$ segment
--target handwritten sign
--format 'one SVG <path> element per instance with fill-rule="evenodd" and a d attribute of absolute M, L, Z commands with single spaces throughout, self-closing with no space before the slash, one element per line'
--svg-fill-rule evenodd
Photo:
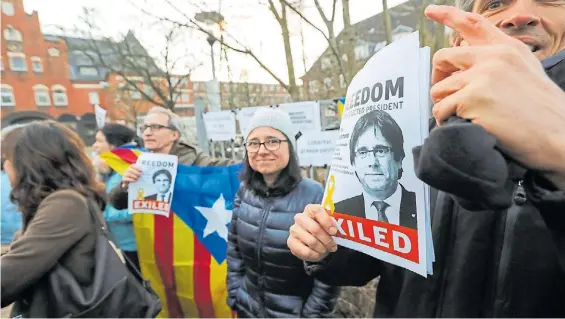
<path fill-rule="evenodd" d="M 214 141 L 229 141 L 235 139 L 236 133 L 236 129 L 235 114 L 231 111 L 221 111 L 219 112 L 209 112 L 204 114 L 203 117 L 205 125 L 208 138 Z"/>

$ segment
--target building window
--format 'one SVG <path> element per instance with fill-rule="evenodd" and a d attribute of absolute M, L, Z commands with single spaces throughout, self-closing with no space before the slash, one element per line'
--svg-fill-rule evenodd
<path fill-rule="evenodd" d="M 345 88 L 346 86 L 345 76 L 342 74 L 339 75 L 340 86 L 341 88 Z"/>
<path fill-rule="evenodd" d="M 130 92 L 130 97 L 134 100 L 140 100 L 142 97 L 142 95 L 140 91 L 136 88 L 132 86 Z M 139 86 L 139 85 L 140 84 L 136 85 Z"/>
<path fill-rule="evenodd" d="M 57 106 L 68 106 L 68 98 L 66 93 L 66 89 L 63 86 L 59 85 L 54 85 L 53 87 L 52 85 L 53 97 L 54 105 Z"/>
<path fill-rule="evenodd" d="M 35 99 L 36 105 L 39 107 L 43 107 L 50 106 L 51 104 L 50 96 L 48 87 L 44 85 L 35 85 L 33 88 Z"/>
<path fill-rule="evenodd" d="M 199 82 L 194 82 L 193 85 L 193 89 L 195 90 L 199 90 Z"/>
<path fill-rule="evenodd" d="M 324 87 L 327 89 L 332 89 L 333 87 L 333 86 L 331 78 L 325 78 L 324 81 Z"/>
<path fill-rule="evenodd" d="M 13 16 L 15 13 L 14 6 L 12 2 L 11 1 L 3 0 L 2 3 L 2 11 L 5 15 L 9 16 Z"/>
<path fill-rule="evenodd" d="M 8 85 L 4 84 L 2 84 L 1 89 L 1 106 L 4 107 L 11 107 L 15 106 L 15 99 L 12 87 Z"/>
<path fill-rule="evenodd" d="M 184 102 L 189 102 L 190 98 L 189 94 L 187 93 L 182 93 L 181 96 L 181 101 Z"/>
<path fill-rule="evenodd" d="M 9 52 L 10 67 L 12 71 L 24 72 L 27 71 L 27 66 L 25 58 L 25 55 L 22 54 L 12 53 Z"/>
<path fill-rule="evenodd" d="M 100 103 L 100 101 L 99 96 L 97 92 L 89 92 L 89 100 L 90 104 L 97 105 L 101 104 Z"/>
<path fill-rule="evenodd" d="M 98 70 L 94 67 L 80 67 L 79 70 L 80 75 L 87 76 L 97 76 L 98 74 Z"/>
<path fill-rule="evenodd" d="M 41 60 L 39 57 L 31 57 L 32 65 L 32 70 L 37 73 L 41 73 L 43 72 L 43 68 Z"/>
<path fill-rule="evenodd" d="M 331 59 L 326 57 L 324 57 L 323 59 L 322 57 L 321 66 L 322 70 L 325 70 L 331 68 Z"/>
<path fill-rule="evenodd" d="M 357 60 L 363 60 L 368 58 L 370 53 L 369 52 L 369 46 L 366 44 L 362 44 L 355 47 L 355 55 Z"/>
<path fill-rule="evenodd" d="M 309 83 L 309 90 L 311 94 L 319 93 L 318 92 L 318 81 L 314 80 L 310 82 Z"/>
<path fill-rule="evenodd" d="M 58 57 L 60 54 L 59 50 L 55 48 L 49 48 L 48 50 L 48 54 L 53 57 Z"/>
<path fill-rule="evenodd" d="M 9 25 L 4 29 L 4 36 L 5 40 L 10 41 L 22 42 L 22 37 L 21 32 L 14 28 L 13 26 Z"/>
<path fill-rule="evenodd" d="M 153 98 L 154 94 L 154 91 L 151 85 L 149 84 L 144 84 L 144 91 L 146 95 L 152 98 Z"/>

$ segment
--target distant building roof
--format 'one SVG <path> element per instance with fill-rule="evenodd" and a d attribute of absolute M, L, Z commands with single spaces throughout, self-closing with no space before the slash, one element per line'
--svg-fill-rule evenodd
<path fill-rule="evenodd" d="M 101 81 L 105 80 L 108 73 L 113 70 L 133 74 L 139 73 L 140 69 L 149 70 L 150 74 L 157 76 L 164 73 L 157 65 L 137 39 L 131 30 L 122 41 L 116 42 L 109 40 L 99 40 L 74 37 L 46 35 L 43 37 L 51 39 L 61 39 L 66 42 L 68 50 L 68 56 L 71 79 L 73 81 Z M 128 67 L 125 62 L 128 58 L 133 60 L 140 67 L 136 68 Z"/>
<path fill-rule="evenodd" d="M 367 44 L 371 55 L 386 44 L 386 38 L 384 24 L 384 18 L 382 12 L 378 14 L 361 21 L 352 26 L 357 37 L 357 45 L 362 44 Z M 391 26 L 394 34 L 412 33 L 417 29 L 420 17 L 422 0 L 411 0 L 388 9 L 391 19 Z M 324 52 L 312 65 L 302 78 L 317 78 L 322 66 L 322 58 L 329 55 L 333 55 L 329 46 Z M 337 41 L 343 48 L 343 31 L 337 37 Z"/>

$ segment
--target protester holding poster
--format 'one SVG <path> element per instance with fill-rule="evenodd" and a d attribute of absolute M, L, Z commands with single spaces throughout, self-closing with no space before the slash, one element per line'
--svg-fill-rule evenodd
<path fill-rule="evenodd" d="M 226 166 L 232 161 L 214 159 L 199 151 L 195 147 L 180 140 L 181 121 L 178 115 L 162 107 L 154 107 L 148 113 L 143 124 L 143 142 L 150 155 L 168 154 L 177 157 L 178 170 L 185 166 L 185 185 L 190 184 L 189 190 L 174 198 L 183 209 L 167 214 L 133 214 L 133 220 L 143 276 L 149 280 L 162 301 L 163 307 L 160 317 L 171 318 L 192 318 L 229 317 L 231 312 L 226 302 L 227 289 L 225 280 L 227 269 L 225 258 L 225 241 L 214 233 L 203 231 L 206 220 L 194 206 L 209 205 L 210 198 L 218 188 L 215 182 L 221 178 L 228 180 L 229 174 L 223 173 L 209 181 L 208 176 L 191 170 L 192 166 Z M 135 164 L 123 169 L 123 182 L 112 190 L 109 196 L 109 202 L 118 209 L 128 209 L 128 189 L 131 183 L 135 183 L 147 170 Z M 168 174 L 157 174 L 157 169 L 149 177 L 148 189 L 153 189 L 152 193 L 144 191 L 142 197 L 161 194 L 167 196 Z M 208 217 L 218 224 L 223 224 L 214 210 Z M 165 206 L 164 202 L 155 201 L 151 204 Z M 229 183 L 221 182 L 222 187 L 229 189 Z M 222 195 L 229 201 L 229 193 Z M 140 205 L 151 202 L 140 200 Z M 171 210 L 176 203 L 170 203 Z M 135 157 L 133 163 L 140 159 Z M 198 187 L 192 183 L 200 183 Z M 131 155 L 137 152 L 130 151 Z"/>
<path fill-rule="evenodd" d="M 327 317 L 334 308 L 339 292 L 339 288 L 326 285 L 307 275 L 302 262 L 285 247 L 288 230 L 292 224 L 296 214 L 301 212 L 306 204 L 319 202 L 323 195 L 323 188 L 319 183 L 301 176 L 296 150 L 295 138 L 298 130 L 286 113 L 275 109 L 264 109 L 256 112 L 249 122 L 245 145 L 247 151 L 244 161 L 244 169 L 241 175 L 242 182 L 234 205 L 228 238 L 228 305 L 242 318 L 268 318 L 279 317 L 314 318 Z"/>
<path fill-rule="evenodd" d="M 227 165 L 231 161 L 215 159 L 197 150 L 197 148 L 180 140 L 181 134 L 181 120 L 176 114 L 162 107 L 154 107 L 148 113 L 144 121 L 143 130 L 143 140 L 144 146 L 149 152 L 174 155 L 178 157 L 178 164 L 204 166 Z M 109 195 L 109 202 L 115 207 L 119 209 L 124 209 L 128 208 L 128 195 L 127 188 L 130 183 L 136 181 L 143 175 L 139 165 L 131 165 L 124 174 L 122 183 L 113 189 Z"/>
<path fill-rule="evenodd" d="M 552 128 L 559 128 L 548 114 L 563 114 L 548 112 L 562 105 L 564 95 L 549 83 L 535 57 L 542 59 L 558 54 L 564 47 L 563 6 L 551 6 L 528 0 L 518 0 L 511 3 L 490 4 L 467 1 L 458 2 L 463 8 L 483 14 L 488 18 L 444 7 L 429 8 L 426 13 L 438 22 L 446 23 L 471 46 L 444 50 L 436 56 L 434 73 L 437 79 L 433 92 L 437 93 L 435 101 L 443 109 L 434 109 L 437 118 L 443 121 L 456 112 L 494 132 L 507 151 L 508 157 L 527 164 L 525 170 L 511 167 L 509 183 L 513 189 L 509 209 L 468 210 L 458 204 L 460 199 L 449 193 L 462 190 L 457 183 L 442 192 L 432 190 L 433 234 L 436 256 L 433 275 L 425 279 L 410 272 L 350 249 L 338 248 L 330 236 L 337 233 L 337 225 L 321 206 L 308 206 L 292 228 L 288 243 L 294 253 L 308 262 L 309 273 L 324 282 L 339 285 L 363 285 L 380 275 L 374 315 L 378 317 L 565 317 L 565 257 L 563 246 L 565 196 L 533 168 L 540 167 L 560 167 L 555 158 L 535 158 L 549 153 L 535 141 L 546 134 L 531 134 L 545 128 L 531 121 L 552 120 Z M 449 151 L 459 155 L 459 163 L 468 163 L 485 155 L 471 151 L 488 135 L 484 130 L 475 137 L 476 144 L 459 145 L 459 140 L 447 140 L 433 145 L 438 154 Z M 512 123 L 504 114 L 511 115 L 521 109 L 533 119 L 523 118 L 513 121 L 535 129 L 513 133 L 507 124 L 493 127 L 495 123 Z M 554 82 L 562 82 L 563 58 L 551 64 L 552 57 L 541 62 Z M 504 31 L 518 38 L 527 34 L 533 55 L 527 47 L 507 36 Z M 453 126 L 443 123 L 444 132 L 453 132 Z M 481 101 L 480 105 L 464 105 L 468 100 Z M 437 170 L 435 175 L 441 179 L 442 170 Z M 539 106 L 545 114 L 537 116 Z M 558 104 L 547 105 L 548 100 Z M 485 173 L 479 170 L 474 176 Z M 539 145 L 530 152 L 532 145 Z M 487 21 L 495 23 L 499 30 Z"/>

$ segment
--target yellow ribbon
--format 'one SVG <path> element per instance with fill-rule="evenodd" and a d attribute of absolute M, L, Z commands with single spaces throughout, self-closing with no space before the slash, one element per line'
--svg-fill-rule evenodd
<path fill-rule="evenodd" d="M 334 213 L 335 208 L 333 200 L 333 193 L 335 189 L 335 179 L 334 175 L 330 175 L 327 186 L 325 199 L 322 205 L 327 210 L 332 214 Z"/>
<path fill-rule="evenodd" d="M 139 188 L 137 191 L 137 199 L 139 200 L 143 200 L 144 198 L 144 192 L 143 188 Z"/>

